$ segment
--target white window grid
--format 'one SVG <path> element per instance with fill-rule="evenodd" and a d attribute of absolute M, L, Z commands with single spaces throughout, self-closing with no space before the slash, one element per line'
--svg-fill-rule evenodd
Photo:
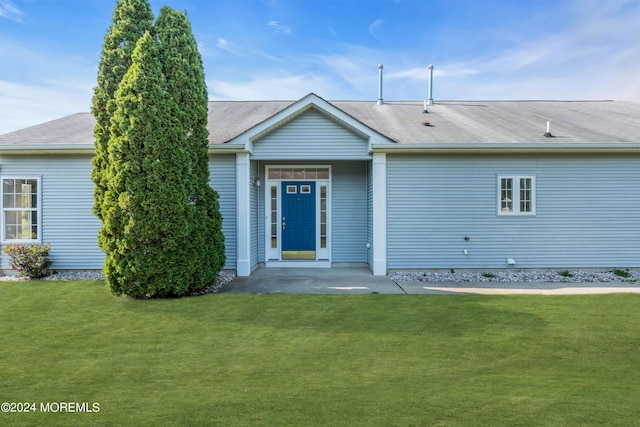
<path fill-rule="evenodd" d="M 1 225 L 0 223 L 2 243 L 40 243 L 42 234 L 42 190 L 41 177 L 27 176 L 0 176 L 0 183 Z M 18 197 L 28 197 L 20 194 L 15 186 L 20 184 L 20 191 L 24 185 L 28 185 L 28 181 L 35 182 L 35 189 L 31 188 L 31 193 L 27 199 L 20 201 L 20 206 L 16 206 Z M 13 180 L 13 191 L 10 193 L 6 193 L 6 185 Z M 8 233 L 8 228 L 12 226 L 16 228 L 14 233 Z M 20 225 L 22 236 L 19 236 L 18 229 Z M 20 222 L 18 224 L 17 215 L 21 216 Z M 11 216 L 12 222 L 7 221 Z M 35 227 L 35 238 L 33 231 Z M 25 226 L 29 227 L 26 231 Z"/>
<path fill-rule="evenodd" d="M 497 214 L 500 216 L 536 216 L 536 177 L 533 175 L 498 175 L 497 180 L 498 184 L 497 205 Z"/>

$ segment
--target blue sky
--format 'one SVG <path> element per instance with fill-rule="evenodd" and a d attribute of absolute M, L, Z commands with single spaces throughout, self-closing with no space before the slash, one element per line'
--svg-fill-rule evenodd
<path fill-rule="evenodd" d="M 377 100 L 378 63 L 384 64 L 384 100 L 421 100 L 427 97 L 428 64 L 435 64 L 433 98 L 441 100 L 567 99 L 613 99 L 640 102 L 640 0 L 380 0 L 322 1 L 300 0 L 150 0 L 155 16 L 163 5 L 187 11 L 203 58 L 210 100 L 236 100 L 299 99 L 311 91 L 328 100 Z M 0 0 L 0 134 L 82 111 L 89 111 L 103 37 L 111 22 L 115 0 Z"/>

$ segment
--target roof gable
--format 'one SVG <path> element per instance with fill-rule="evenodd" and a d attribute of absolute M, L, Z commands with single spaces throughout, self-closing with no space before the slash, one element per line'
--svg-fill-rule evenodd
<path fill-rule="evenodd" d="M 319 160 L 369 159 L 369 137 L 350 127 L 336 121 L 316 108 L 308 108 L 295 115 L 289 116 L 290 120 L 273 129 L 256 136 L 251 142 L 252 148 L 252 158 L 261 160 L 266 159 Z"/>
<path fill-rule="evenodd" d="M 350 132 L 366 140 L 369 149 L 372 143 L 379 144 L 394 142 L 372 128 L 364 124 L 327 101 L 312 93 L 311 93 L 287 107 L 260 123 L 244 132 L 228 142 L 234 144 L 243 144 L 249 151 L 253 151 L 253 143 L 254 143 L 306 113 L 312 111 L 318 113 L 336 123 Z"/>

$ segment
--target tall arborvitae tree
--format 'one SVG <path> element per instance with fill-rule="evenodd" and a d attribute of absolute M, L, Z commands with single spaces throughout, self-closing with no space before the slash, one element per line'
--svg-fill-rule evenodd
<path fill-rule="evenodd" d="M 132 63 L 115 94 L 115 108 L 111 121 L 109 147 L 109 163 L 107 186 L 102 208 L 104 225 L 100 231 L 99 239 L 106 253 L 104 269 L 105 277 L 112 292 L 142 298 L 183 295 L 189 291 L 190 284 L 184 278 L 189 274 L 189 253 L 183 249 L 189 247 L 191 238 L 189 220 L 194 208 L 188 196 L 190 174 L 184 174 L 190 168 L 190 158 L 176 103 L 168 92 L 159 59 L 159 50 L 156 38 L 146 33 L 138 42 L 132 56 Z"/>
<path fill-rule="evenodd" d="M 117 0 L 114 11 L 112 23 L 104 39 L 104 43 L 98 70 L 98 85 L 94 91 L 92 112 L 97 122 L 94 133 L 96 153 L 93 163 L 92 179 L 95 185 L 94 190 L 94 202 L 93 212 L 101 221 L 103 217 L 102 204 L 106 187 L 106 179 L 105 174 L 108 167 L 108 148 L 110 120 L 113 112 L 109 105 L 124 75 L 131 65 L 131 56 L 138 40 L 147 31 L 152 30 L 153 16 L 148 0 Z"/>
<path fill-rule="evenodd" d="M 222 223 L 217 192 L 209 186 L 208 128 L 208 97 L 202 61 L 187 15 L 165 6 L 161 10 L 154 28 L 160 44 L 160 58 L 169 93 L 178 105 L 178 116 L 190 155 L 191 168 L 184 172 L 190 176 L 189 198 L 195 208 L 189 220 L 191 227 L 191 245 L 188 250 L 191 254 L 191 274 L 188 278 L 193 292 L 214 283 L 220 270 L 225 263 L 224 238 L 221 227 Z"/>

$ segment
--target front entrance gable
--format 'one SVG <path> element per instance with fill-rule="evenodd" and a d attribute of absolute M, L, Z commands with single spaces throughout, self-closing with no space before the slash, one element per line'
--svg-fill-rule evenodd
<path fill-rule="evenodd" d="M 368 146 L 368 137 L 343 126 L 339 123 L 331 119 L 315 108 L 310 108 L 300 115 L 252 142 L 252 158 L 262 160 L 283 160 L 287 159 L 306 160 L 332 160 L 337 159 L 346 160 L 369 159 Z"/>
<path fill-rule="evenodd" d="M 310 94 L 230 141 L 229 144 L 242 144 L 253 160 L 297 159 L 314 160 L 358 160 L 371 159 L 371 144 L 392 143 L 392 141 L 333 105 L 314 94 Z"/>

